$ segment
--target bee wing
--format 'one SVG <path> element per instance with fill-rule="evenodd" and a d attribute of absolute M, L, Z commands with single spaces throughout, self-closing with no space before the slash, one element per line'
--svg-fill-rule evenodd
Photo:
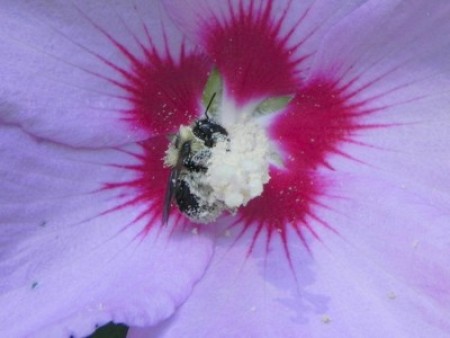
<path fill-rule="evenodd" d="M 175 168 L 171 170 L 167 184 L 163 210 L 162 221 L 162 225 L 168 224 L 167 223 L 169 216 L 172 201 L 177 187 L 180 170 L 179 168 Z"/>
<path fill-rule="evenodd" d="M 191 146 L 190 142 L 184 142 L 181 146 L 178 157 L 176 165 L 171 171 L 167 185 L 165 198 L 163 210 L 162 221 L 163 225 L 167 223 L 169 217 L 170 209 L 174 194 L 177 190 L 179 185 L 179 179 L 180 173 L 184 165 L 184 161 L 190 156 Z"/>

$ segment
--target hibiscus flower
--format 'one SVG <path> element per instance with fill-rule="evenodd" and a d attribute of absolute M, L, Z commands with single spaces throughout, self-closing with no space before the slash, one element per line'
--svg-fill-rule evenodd
<path fill-rule="evenodd" d="M 84 337 L 111 320 L 132 326 L 129 337 L 274 337 L 445 336 L 450 330 L 446 317 L 450 307 L 449 229 L 447 222 L 449 203 L 447 176 L 449 140 L 449 83 L 450 5 L 443 1 L 232 1 L 205 0 L 68 3 L 61 1 L 5 1 L 0 16 L 1 57 L 0 126 L 1 130 L 0 299 L 3 337 Z M 223 211 L 217 220 L 197 225 L 183 208 L 178 197 L 165 200 L 168 190 L 180 188 L 167 181 L 177 166 L 167 158 L 183 131 L 205 118 L 227 129 L 229 153 L 236 154 L 232 143 L 247 133 L 231 133 L 235 126 L 250 125 L 265 137 L 264 156 L 258 157 L 259 142 L 251 147 L 246 157 L 266 163 L 268 178 L 259 180 L 262 189 L 234 208 L 237 191 L 246 197 L 255 185 L 247 178 L 231 190 L 216 190 L 217 180 L 230 181 L 221 171 L 208 183 Z M 192 185 L 215 170 L 194 165 Z M 248 163 L 241 158 L 232 166 L 239 174 Z M 183 162 L 181 174 L 185 175 L 189 165 Z"/>

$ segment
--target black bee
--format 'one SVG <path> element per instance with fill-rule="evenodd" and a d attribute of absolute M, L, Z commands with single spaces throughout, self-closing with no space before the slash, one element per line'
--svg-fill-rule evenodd
<path fill-rule="evenodd" d="M 197 120 L 192 126 L 181 128 L 175 137 L 171 146 L 176 152 L 176 160 L 168 161 L 170 166 L 172 167 L 167 185 L 162 220 L 163 224 L 167 223 L 172 202 L 174 198 L 181 212 L 187 215 L 191 220 L 202 222 L 208 221 L 208 214 L 213 211 L 215 205 L 204 205 L 201 200 L 201 197 L 194 192 L 192 187 L 196 186 L 197 190 L 208 188 L 199 186 L 198 187 L 200 175 L 204 175 L 208 169 L 207 162 L 211 155 L 210 148 L 215 146 L 217 138 L 220 135 L 227 137 L 228 133 L 225 128 L 211 120 L 207 113 L 214 99 L 215 95 L 214 93 L 209 102 L 205 112 L 205 118 Z"/>

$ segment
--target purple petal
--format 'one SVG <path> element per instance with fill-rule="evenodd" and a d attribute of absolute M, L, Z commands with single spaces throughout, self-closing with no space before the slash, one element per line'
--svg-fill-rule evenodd
<path fill-rule="evenodd" d="M 182 35 L 168 21 L 158 1 L 116 2 L 112 6 L 97 2 L 76 4 L 72 2 L 43 0 L 30 3 L 23 1 L 10 1 L 3 4 L 0 16 L 0 49 L 2 88 L 0 99 L 1 114 L 0 121 L 7 124 L 16 125 L 35 135 L 69 145 L 94 147 L 123 144 L 148 137 L 148 130 L 127 120 L 128 112 L 136 109 L 137 104 L 127 90 L 131 90 L 130 84 L 137 61 L 147 66 L 149 55 L 158 55 L 162 63 L 169 61 L 169 54 L 177 58 L 181 53 Z M 155 114 L 155 106 L 147 106 L 146 115 Z M 146 98 L 155 96 L 144 88 Z M 203 69 L 205 78 L 208 69 Z"/>
<path fill-rule="evenodd" d="M 286 263 L 282 242 L 273 242 L 269 256 L 263 242 L 251 257 L 246 257 L 247 248 L 252 238 L 243 239 L 230 249 L 228 240 L 223 238 L 219 241 L 213 261 L 206 275 L 196 286 L 193 293 L 175 316 L 154 328 L 131 329 L 128 338 L 193 336 L 292 337 L 304 336 L 311 337 L 377 337 L 386 336 L 403 337 L 428 335 L 444 337 L 449 328 L 446 318 L 449 306 L 437 297 L 445 297 L 448 278 L 436 285 L 436 274 L 421 273 L 420 283 L 413 279 L 409 280 L 400 279 L 397 267 L 390 264 L 391 260 L 402 258 L 403 268 L 413 264 L 417 273 L 421 270 L 420 261 L 430 265 L 438 255 L 449 255 L 444 249 L 429 256 L 426 246 L 421 250 L 408 240 L 404 241 L 401 236 L 402 227 L 408 230 L 422 231 L 425 226 L 421 218 L 411 226 L 411 221 L 417 214 L 405 217 L 399 209 L 393 210 L 391 205 L 393 201 L 385 199 L 386 203 L 377 200 L 377 209 L 368 204 L 356 209 L 352 202 L 345 202 L 358 216 L 351 219 L 346 215 L 337 218 L 335 212 L 330 218 L 338 225 L 347 226 L 354 235 L 343 239 L 326 230 L 319 232 L 323 243 L 316 241 L 311 249 L 312 255 L 298 245 L 292 260 L 295 271 Z M 384 256 L 382 251 L 386 248 L 397 248 L 398 254 Z M 386 220 L 386 214 L 397 219 L 396 226 Z M 425 237 L 448 236 L 447 230 Z M 366 227 L 369 215 L 374 224 L 369 232 Z M 443 271 L 450 271 L 443 265 L 439 265 L 440 279 Z M 366 187 L 359 186 L 361 190 L 367 198 Z M 375 184 L 382 190 L 387 188 L 382 184 Z M 430 289 L 434 289 L 434 297 L 430 297 Z M 376 226 L 383 220 L 386 226 Z M 355 186 L 366 183 L 361 179 Z M 379 249 L 370 248 L 375 242 Z M 443 225 L 435 222 L 433 226 Z M 427 282 L 434 283 L 431 288 Z"/>
<path fill-rule="evenodd" d="M 447 336 L 450 329 L 447 318 L 450 308 L 448 289 L 450 282 L 448 259 L 450 253 L 448 215 L 450 211 L 449 152 L 450 146 L 448 108 L 450 104 L 450 88 L 448 48 L 450 43 L 450 5 L 446 2 L 400 1 L 388 2 L 372 1 L 345 18 L 322 42 L 307 79 L 308 84 L 325 78 L 336 84 L 347 108 L 356 109 L 355 119 L 361 128 L 349 134 L 336 150 L 327 152 L 325 163 L 317 165 L 313 175 L 328 183 L 326 192 L 319 196 L 311 214 L 304 220 L 311 232 L 306 231 L 301 235 L 307 246 L 298 241 L 298 233 L 288 226 L 278 236 L 253 228 L 257 238 L 252 234 L 232 233 L 231 239 L 221 237 L 210 268 L 189 299 L 171 319 L 153 329 L 131 330 L 130 337 L 152 333 L 161 337 L 200 336 L 373 337 Z M 325 129 L 318 139 L 318 144 L 329 136 Z"/>
<path fill-rule="evenodd" d="M 185 300 L 193 285 L 203 273 L 211 254 L 211 242 L 207 237 L 178 229 L 175 234 L 170 226 L 154 231 L 146 230 L 148 218 L 140 215 L 149 205 L 136 203 L 132 205 L 119 207 L 121 200 L 134 193 L 127 188 L 104 189 L 105 183 L 129 182 L 137 174 L 123 167 L 135 165 L 136 158 L 129 154 L 139 152 L 139 145 L 133 145 L 122 149 L 76 150 L 30 136 L 15 127 L 1 126 L 0 165 L 1 186 L 0 193 L 1 214 L 0 263 L 0 320 L 3 324 L 2 335 L 6 337 L 19 337 L 24 336 L 43 337 L 86 336 L 98 326 L 112 320 L 133 325 L 151 325 L 171 315 L 176 307 Z"/>

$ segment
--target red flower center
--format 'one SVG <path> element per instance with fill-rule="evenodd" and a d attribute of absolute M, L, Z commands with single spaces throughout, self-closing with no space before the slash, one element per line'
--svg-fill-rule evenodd
<path fill-rule="evenodd" d="M 230 8 L 227 19 L 206 18 L 201 29 L 206 55 L 181 51 L 181 55 L 174 59 L 169 55 L 162 57 L 152 45 L 147 46 L 144 59 L 137 60 L 117 42 L 109 37 L 112 42 L 130 59 L 130 68 L 121 70 L 123 78 L 121 85 L 133 107 L 125 113 L 125 119 L 134 126 L 148 131 L 149 139 L 141 143 L 142 153 L 133 155 L 139 164 L 124 168 L 136 171 L 136 179 L 122 184 L 108 184 L 107 188 L 127 187 L 133 191 L 133 197 L 125 200 L 119 207 L 138 205 L 147 206 L 140 217 L 148 220 L 145 231 L 160 225 L 169 170 L 163 167 L 164 153 L 168 145 L 167 134 L 176 132 L 181 124 L 189 124 L 200 117 L 203 112 L 201 94 L 213 64 L 223 76 L 226 94 L 238 108 L 253 100 L 285 95 L 295 96 L 289 105 L 272 119 L 267 131 L 268 136 L 280 151 L 284 166 L 270 168 L 270 181 L 261 195 L 239 210 L 234 223 L 242 229 L 241 234 L 247 231 L 254 233 L 250 251 L 263 233 L 268 244 L 275 234 L 279 234 L 289 257 L 288 236 L 294 235 L 307 246 L 304 234 L 305 229 L 317 236 L 312 224 L 321 224 L 332 229 L 332 225 L 321 219 L 318 212 L 323 205 L 321 197 L 326 195 L 331 183 L 319 169 L 334 170 L 327 159 L 331 156 L 349 156 L 340 150 L 343 143 L 352 141 L 356 131 L 370 126 L 359 124 L 359 116 L 370 111 L 364 108 L 365 103 L 352 104 L 348 101 L 354 94 L 348 93 L 347 86 L 331 73 L 305 82 L 300 78 L 299 67 L 306 58 L 301 52 L 303 41 L 289 41 L 296 26 L 282 35 L 280 28 L 287 12 L 275 14 L 270 1 L 260 8 L 255 8 L 250 0 L 248 7 Z M 305 15 L 296 25 L 309 18 Z M 182 216 L 178 213 L 175 219 L 180 220 Z"/>

